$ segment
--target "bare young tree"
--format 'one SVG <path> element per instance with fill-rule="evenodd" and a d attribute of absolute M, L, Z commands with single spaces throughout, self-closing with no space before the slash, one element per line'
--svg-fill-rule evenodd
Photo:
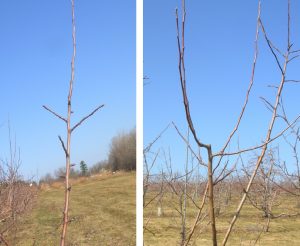
<path fill-rule="evenodd" d="M 72 109 L 72 99 L 73 87 L 75 72 L 75 67 L 76 45 L 76 40 L 75 17 L 75 13 L 74 0 L 71 0 L 72 6 L 72 29 L 73 51 L 71 63 L 71 78 L 69 84 L 69 90 L 67 104 L 67 115 L 68 116 L 64 117 L 52 110 L 47 106 L 43 105 L 44 108 L 66 124 L 67 139 L 66 144 L 60 136 L 58 136 L 60 142 L 64 151 L 66 159 L 65 186 L 65 198 L 63 216 L 62 228 L 60 245 L 63 246 L 65 245 L 66 239 L 67 228 L 69 221 L 68 215 L 69 207 L 69 200 L 71 188 L 69 181 L 69 177 L 71 165 L 70 158 L 71 160 L 71 135 L 76 128 L 93 115 L 100 109 L 105 105 L 103 104 L 97 107 L 90 113 L 84 117 L 77 123 L 71 127 L 71 116 L 73 112 Z"/>
<path fill-rule="evenodd" d="M 238 218 L 241 210 L 246 200 L 248 194 L 266 153 L 269 144 L 280 137 L 292 126 L 297 122 L 299 116 L 288 124 L 288 126 L 280 131 L 277 135 L 273 136 L 274 125 L 278 118 L 278 112 L 283 89 L 287 81 L 286 77 L 287 73 L 287 67 L 291 61 L 298 57 L 296 53 L 300 50 L 293 50 L 290 35 L 290 0 L 288 0 L 287 27 L 288 31 L 287 36 L 287 43 L 285 52 L 280 51 L 273 43 L 270 39 L 264 26 L 261 17 L 261 4 L 258 0 L 258 11 L 256 27 L 255 48 L 251 76 L 248 89 L 245 96 L 245 100 L 238 118 L 234 127 L 220 151 L 213 153 L 211 144 L 202 142 L 194 126 L 191 114 L 187 92 L 185 60 L 185 31 L 186 15 L 185 0 L 182 0 L 181 9 L 181 26 L 179 23 L 179 18 L 178 9 L 176 9 L 176 17 L 177 39 L 179 58 L 178 65 L 180 81 L 186 120 L 190 129 L 191 134 L 198 148 L 205 149 L 207 162 L 205 165 L 207 170 L 207 193 L 204 197 L 208 199 L 209 216 L 210 220 L 212 243 L 214 246 L 218 245 L 217 236 L 214 191 L 215 185 L 229 176 L 234 169 L 228 167 L 228 162 L 222 163 L 223 157 L 239 155 L 251 151 L 260 149 L 260 153 L 255 163 L 255 166 L 251 174 L 243 195 L 229 226 L 221 245 L 226 245 L 227 241 Z M 273 87 L 277 89 L 276 94 L 273 104 L 263 97 L 263 101 L 271 111 L 271 116 L 266 134 L 262 144 L 257 145 L 243 149 L 238 149 L 237 151 L 227 152 L 228 147 L 239 127 L 248 104 L 250 93 L 254 83 L 255 68 L 258 55 L 258 39 L 261 31 L 264 38 L 275 60 L 281 75 L 280 74 L 279 84 Z"/>

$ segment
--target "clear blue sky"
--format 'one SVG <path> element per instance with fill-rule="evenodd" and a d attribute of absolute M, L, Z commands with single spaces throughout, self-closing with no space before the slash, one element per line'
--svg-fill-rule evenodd
<path fill-rule="evenodd" d="M 203 142 L 212 144 L 213 152 L 220 150 L 236 122 L 241 109 L 249 82 L 254 54 L 254 44 L 258 1 L 241 1 L 237 0 L 223 1 L 192 1 L 186 0 L 186 15 L 185 62 L 187 77 L 187 83 L 191 112 L 197 132 Z M 177 0 L 170 1 L 144 0 L 144 73 L 149 79 L 144 89 L 144 141 L 145 145 L 152 141 L 169 122 L 174 121 L 185 134 L 187 130 L 178 73 L 178 59 L 175 18 L 175 8 L 180 6 L 181 1 Z M 266 86 L 270 84 L 278 84 L 280 80 L 280 73 L 264 39 L 261 34 L 259 42 L 259 54 L 254 86 L 246 114 L 239 131 L 231 146 L 231 150 L 235 150 L 238 137 L 241 148 L 259 144 L 265 137 L 271 114 L 258 97 L 262 96 L 274 103 L 275 90 Z M 287 1 L 262 1 L 262 19 L 269 35 L 273 42 L 282 50 L 286 47 L 287 35 Z M 170 149 L 174 169 L 182 170 L 185 157 L 185 147 L 175 130 L 170 129 L 155 146 L 153 151 L 159 148 Z M 299 84 L 287 84 L 283 92 L 287 112 L 290 119 L 294 119 L 300 112 Z M 292 1 L 292 39 L 295 49 L 300 49 L 299 1 Z M 298 58 L 289 65 L 287 79 L 300 79 Z M 281 153 L 282 158 L 292 162 L 287 148 L 283 146 Z M 273 136 L 281 130 L 284 124 L 276 124 Z M 159 170 L 163 162 L 161 158 L 156 165 Z"/>
<path fill-rule="evenodd" d="M 38 174 L 43 175 L 65 165 L 64 154 L 57 136 L 65 137 L 65 124 L 43 109 L 42 105 L 47 105 L 63 116 L 66 112 L 66 106 L 70 73 L 70 66 L 72 50 L 71 25 L 71 4 L 70 0 L 36 1 L 31 0 L 25 1 L 0 1 L 0 57 L 1 76 L 0 89 L 1 93 L 0 102 L 0 157 L 4 159 L 8 156 L 8 140 L 7 121 L 9 117 L 11 123 L 12 133 L 16 135 L 17 143 L 21 150 L 21 158 L 22 162 L 21 171 L 25 177 Z M 126 131 L 135 127 L 135 0 L 125 1 L 120 0 L 102 1 L 92 0 L 88 1 L 78 0 L 75 4 L 77 43 L 77 54 L 75 68 L 75 78 L 73 98 L 73 123 L 75 123 L 101 103 L 106 106 L 76 130 L 72 136 L 72 162 L 77 163 L 84 159 L 89 166 L 100 160 L 106 159 L 111 138 L 121 131 Z"/>

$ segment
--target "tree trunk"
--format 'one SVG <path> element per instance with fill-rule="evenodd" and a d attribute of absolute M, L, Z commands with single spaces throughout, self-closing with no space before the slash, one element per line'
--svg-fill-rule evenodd
<path fill-rule="evenodd" d="M 214 202 L 214 189 L 213 172 L 213 168 L 212 166 L 213 160 L 211 148 L 211 145 L 209 145 L 207 149 L 208 153 L 208 193 L 209 209 L 209 213 L 211 225 L 211 230 L 212 236 L 213 246 L 217 246 L 217 234 L 215 222 Z"/>

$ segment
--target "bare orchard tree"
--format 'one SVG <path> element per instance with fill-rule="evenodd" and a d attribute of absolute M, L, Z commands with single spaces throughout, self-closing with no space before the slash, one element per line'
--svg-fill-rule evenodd
<path fill-rule="evenodd" d="M 233 183 L 233 179 L 232 175 L 229 175 L 227 179 L 222 182 L 219 182 L 218 185 L 215 186 L 215 210 L 216 216 L 220 216 L 223 212 L 225 212 L 232 198 L 232 191 Z"/>
<path fill-rule="evenodd" d="M 155 165 L 160 153 L 159 149 L 153 152 L 152 149 L 153 146 L 162 136 L 169 128 L 170 124 L 168 124 L 155 138 L 155 139 L 150 142 L 143 150 L 143 162 L 144 166 L 143 171 L 144 171 L 143 176 L 143 207 L 144 211 L 151 204 L 157 201 L 158 210 L 156 215 L 160 216 L 163 214 L 162 207 L 162 202 L 164 194 L 165 184 L 164 179 L 164 172 L 162 169 L 160 174 L 156 175 L 152 173 L 152 170 Z M 150 222 L 153 215 L 151 215 L 146 218 L 144 212 L 144 220 L 143 231 L 146 231 L 154 235 L 156 234 L 153 231 L 149 229 L 148 225 Z"/>
<path fill-rule="evenodd" d="M 72 29 L 73 51 L 71 63 L 71 78 L 69 84 L 69 91 L 67 101 L 67 115 L 68 116 L 64 117 L 52 110 L 48 107 L 44 105 L 44 108 L 66 124 L 67 140 L 66 145 L 61 136 L 58 136 L 60 142 L 64 151 L 66 159 L 65 186 L 65 198 L 63 216 L 61 238 L 60 245 L 63 246 L 65 245 L 66 239 L 67 228 L 69 221 L 68 217 L 69 205 L 69 200 L 71 188 L 69 181 L 69 177 L 71 165 L 70 158 L 71 160 L 71 153 L 70 149 L 71 143 L 71 135 L 75 129 L 94 114 L 105 105 L 101 105 L 97 107 L 90 113 L 84 117 L 77 123 L 71 127 L 71 116 L 73 112 L 72 109 L 72 98 L 74 78 L 75 73 L 74 73 L 76 50 L 76 40 L 75 23 L 75 19 L 74 0 L 72 0 Z"/>
<path fill-rule="evenodd" d="M 169 129 L 170 125 L 169 123 L 159 134 L 156 138 L 147 145 L 143 150 L 144 171 L 143 178 L 143 208 L 147 207 L 147 206 L 159 196 L 161 196 L 161 195 L 163 188 L 163 182 L 159 182 L 161 183 L 160 190 L 160 192 L 153 197 L 150 201 L 146 202 L 146 196 L 150 186 L 151 182 L 151 172 L 155 164 L 160 152 L 160 150 L 156 151 L 157 152 L 152 153 L 152 149 L 153 145 L 162 137 L 162 135 Z M 163 181 L 163 170 L 161 173 L 161 181 Z"/>
<path fill-rule="evenodd" d="M 300 126 L 291 126 L 289 134 L 284 134 L 284 139 L 290 148 L 292 152 L 293 159 L 289 164 L 285 161 L 279 162 L 278 167 L 280 170 L 280 175 L 282 179 L 281 182 L 276 181 L 275 184 L 284 191 L 296 197 L 297 199 L 297 207 L 300 208 L 300 159 L 299 152 L 300 130 Z M 287 125 L 291 125 L 289 121 L 284 108 L 284 103 L 282 99 L 281 102 L 282 114 L 278 116 L 283 119 L 283 120 Z M 289 81 L 292 82 L 298 82 L 296 81 Z"/>
<path fill-rule="evenodd" d="M 178 9 L 176 9 L 176 16 L 177 38 L 179 57 L 178 65 L 180 81 L 186 120 L 190 129 L 191 134 L 198 148 L 205 150 L 207 163 L 205 164 L 207 171 L 207 194 L 203 197 L 208 199 L 209 216 L 211 229 L 212 244 L 215 246 L 218 244 L 217 235 L 215 209 L 214 186 L 219 182 L 229 176 L 233 169 L 229 168 L 230 162 L 223 162 L 223 158 L 227 156 L 235 156 L 250 151 L 261 150 L 256 161 L 243 195 L 240 201 L 222 242 L 222 245 L 226 245 L 235 223 L 239 217 L 240 213 L 260 166 L 263 161 L 269 144 L 283 135 L 299 118 L 299 116 L 291 122 L 287 127 L 283 129 L 274 136 L 273 131 L 274 125 L 278 118 L 279 106 L 283 89 L 287 81 L 286 77 L 287 72 L 288 63 L 298 57 L 297 53 L 299 50 L 293 50 L 290 35 L 290 0 L 287 0 L 288 5 L 287 22 L 287 39 L 286 50 L 283 52 L 276 47 L 270 39 L 265 27 L 261 18 L 261 4 L 258 0 L 258 11 L 256 28 L 254 57 L 251 75 L 248 89 L 245 96 L 245 100 L 233 129 L 229 135 L 222 148 L 216 152 L 212 152 L 212 145 L 209 143 L 204 143 L 199 136 L 194 126 L 193 119 L 191 114 L 187 92 L 185 58 L 185 31 L 186 15 L 185 0 L 182 0 L 181 14 L 181 26 L 179 23 L 179 18 Z M 231 152 L 227 150 L 229 145 L 232 141 L 233 137 L 237 131 L 244 116 L 245 111 L 247 107 L 249 98 L 254 82 L 255 71 L 258 54 L 258 39 L 261 32 L 276 62 L 280 75 L 278 85 L 273 86 L 276 90 L 275 98 L 273 103 L 262 97 L 263 102 L 271 109 L 271 115 L 265 137 L 262 144 L 247 148 Z M 191 240 L 189 236 L 188 241 Z"/>
<path fill-rule="evenodd" d="M 149 226 L 151 218 L 153 218 L 153 214 L 159 217 L 167 216 L 180 225 L 180 229 L 178 231 L 178 235 L 180 238 L 178 242 L 181 245 L 185 245 L 187 238 L 190 234 L 188 229 L 189 226 L 187 213 L 190 208 L 189 204 L 193 205 L 191 209 L 199 208 L 196 199 L 203 190 L 203 183 L 200 175 L 199 162 L 202 162 L 198 154 L 194 152 L 189 143 L 189 137 L 182 136 L 174 122 L 172 124 L 179 135 L 184 140 L 186 152 L 186 156 L 184 172 L 183 175 L 173 171 L 172 159 L 170 150 L 166 152 L 162 148 L 152 152 L 153 145 L 162 137 L 164 132 L 168 129 L 171 124 L 166 127 L 144 150 L 144 210 L 152 203 L 155 203 L 154 207 L 157 207 L 157 213 L 151 213 L 151 215 L 144 218 L 144 231 L 151 233 L 154 237 L 156 232 Z M 154 174 L 153 167 L 157 164 L 158 160 L 163 160 L 164 162 L 165 170 L 163 167 L 159 174 Z M 197 219 L 196 224 L 199 225 L 207 216 L 206 214 L 202 214 Z M 168 208 L 164 214 L 164 207 Z M 204 208 L 204 202 L 201 207 Z"/>
<path fill-rule="evenodd" d="M 0 159 L 0 244 L 2 243 L 5 245 L 13 245 L 16 234 L 16 224 L 19 217 L 27 210 L 32 206 L 32 203 L 37 191 L 37 187 L 29 185 L 29 182 L 25 182 L 20 174 L 19 170 L 21 166 L 20 149 L 16 145 L 16 140 L 12 140 L 10 124 L 8 121 L 9 147 L 9 157 L 4 159 Z M 10 235 L 10 244 L 5 237 L 6 233 Z"/>
<path fill-rule="evenodd" d="M 203 202 L 199 207 L 193 195 L 194 193 L 194 184 L 192 183 L 192 179 L 197 169 L 193 164 L 191 168 L 188 167 L 192 160 L 196 159 L 198 164 L 199 159 L 195 158 L 194 153 L 190 152 L 190 147 L 188 143 L 186 146 L 186 156 L 184 173 L 182 174 L 173 171 L 172 158 L 169 150 L 168 157 L 165 153 L 165 162 L 167 169 L 167 171 L 164 176 L 165 189 L 165 193 L 169 194 L 168 206 L 175 210 L 180 219 L 180 240 L 179 244 L 183 246 L 187 244 L 189 240 L 190 234 L 188 228 L 188 218 L 187 213 L 188 209 L 197 209 L 202 210 L 204 206 Z M 196 225 L 200 224 L 207 217 L 207 213 L 202 213 L 195 221 Z M 174 221 L 175 220 L 176 215 L 174 215 Z M 187 139 L 189 139 L 188 134 L 187 135 Z"/>
<path fill-rule="evenodd" d="M 273 207 L 280 205 L 278 198 L 280 190 L 274 183 L 277 176 L 278 178 L 278 170 L 277 165 L 278 159 L 276 155 L 277 150 L 274 148 L 270 148 L 267 152 L 264 159 L 259 168 L 259 170 L 253 184 L 253 189 L 249 192 L 247 197 L 253 207 L 257 209 L 262 212 L 263 217 L 267 219 L 266 225 L 264 227 L 264 231 L 267 232 L 269 231 L 270 223 L 271 219 L 277 218 L 272 211 Z M 250 174 L 253 169 L 253 163 L 249 162 L 249 166 L 245 167 L 243 164 L 243 171 L 248 179 L 252 176 Z M 256 160 L 256 156 L 253 160 Z"/>

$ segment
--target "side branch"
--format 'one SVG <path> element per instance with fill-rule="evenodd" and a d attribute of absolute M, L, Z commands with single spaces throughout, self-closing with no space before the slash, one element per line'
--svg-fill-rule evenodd
<path fill-rule="evenodd" d="M 184 108 L 185 108 L 186 119 L 195 141 L 199 147 L 203 147 L 207 149 L 209 149 L 209 145 L 201 142 L 198 137 L 195 130 L 190 112 L 189 102 L 186 89 L 186 81 L 184 57 L 185 47 L 184 41 L 185 35 L 184 37 L 185 23 L 185 13 L 186 15 L 184 2 L 183 0 L 183 6 L 182 23 L 181 38 L 181 42 L 180 39 L 179 21 L 178 14 L 178 9 L 176 9 L 176 21 L 177 39 L 177 43 L 179 56 L 178 67 L 179 71 L 181 88 L 182 92 Z"/>
<path fill-rule="evenodd" d="M 97 108 L 88 115 L 81 119 L 76 125 L 71 128 L 71 132 L 73 132 L 73 130 L 74 130 L 86 120 L 94 114 L 101 108 L 104 107 L 104 104 L 97 107 Z"/>
<path fill-rule="evenodd" d="M 45 109 L 57 117 L 62 120 L 66 123 L 67 123 L 67 119 L 66 119 L 55 112 L 46 106 L 44 104 L 43 107 Z"/>
<path fill-rule="evenodd" d="M 236 132 L 237 132 L 244 115 L 245 111 L 248 104 L 250 92 L 251 92 L 254 82 L 256 69 L 256 65 L 258 56 L 258 42 L 260 31 L 259 33 L 260 27 L 260 23 L 259 21 L 261 13 L 260 3 L 259 1 L 258 10 L 257 21 L 256 28 L 256 32 L 254 44 L 255 48 L 254 53 L 254 60 L 253 60 L 251 76 L 247 92 L 246 93 L 244 104 L 241 110 L 240 114 L 238 118 L 235 126 L 227 139 L 226 143 L 225 144 L 220 152 L 222 153 L 224 152 L 231 141 Z M 221 163 L 223 157 L 222 155 L 215 167 L 213 173 L 218 168 Z"/>
<path fill-rule="evenodd" d="M 280 70 L 282 75 L 285 74 L 284 71 L 284 70 L 281 65 L 279 60 L 274 50 L 274 49 L 278 51 L 278 49 L 277 48 L 273 48 L 275 47 L 272 43 L 268 37 L 263 24 L 261 18 L 259 18 L 259 20 L 261 27 L 262 30 L 266 41 L 273 55 Z M 282 54 L 281 51 L 280 54 Z"/>
<path fill-rule="evenodd" d="M 264 142 L 263 144 L 252 147 L 245 149 L 234 152 L 225 153 L 219 152 L 215 154 L 213 154 L 213 157 L 220 156 L 228 156 L 240 154 L 246 152 L 251 151 L 265 147 L 267 145 L 275 140 L 281 136 L 290 128 L 299 120 L 300 116 L 300 114 L 296 119 L 283 130 L 274 137 L 270 139 L 269 140 Z"/>
<path fill-rule="evenodd" d="M 61 136 L 58 136 L 59 140 L 60 140 L 61 144 L 66 156 L 68 156 L 68 153 L 63 140 L 62 140 Z"/>
<path fill-rule="evenodd" d="M 165 133 L 163 132 L 167 132 L 166 131 L 170 126 L 170 122 L 159 134 L 152 142 L 147 145 L 148 146 L 144 148 L 143 152 L 145 153 L 149 152 L 151 148 L 156 141 L 161 138 L 161 136 Z"/>
<path fill-rule="evenodd" d="M 281 96 L 283 89 L 285 81 L 286 74 L 288 61 L 289 59 L 289 53 L 290 47 L 288 44 L 287 50 L 287 54 L 285 57 L 285 61 L 282 70 L 280 64 L 278 64 L 280 68 L 282 73 L 280 82 L 278 88 L 275 101 L 273 108 L 274 108 L 267 133 L 264 143 L 265 143 L 258 158 L 256 162 L 255 168 L 253 171 L 242 198 L 239 203 L 237 210 L 231 221 L 225 236 L 222 243 L 222 246 L 225 246 L 232 231 L 234 225 L 239 216 L 241 210 L 245 202 L 248 193 L 253 183 L 255 177 L 262 162 L 265 155 L 267 149 L 267 145 L 266 143 L 270 142 L 273 129 L 277 116 L 278 118 L 277 112 L 278 106 L 280 103 Z M 271 50 L 274 56 L 274 54 L 275 54 L 272 48 Z M 282 131 L 282 133 L 278 135 L 278 136 L 282 135 L 284 131 Z M 291 125 L 290 125 L 286 128 L 288 129 Z M 277 58 L 276 54 L 274 58 Z M 276 59 L 277 63 L 278 63 L 278 59 Z M 270 48 L 270 44 L 268 43 L 268 44 Z M 296 120 L 300 117 L 298 116 Z"/>
<path fill-rule="evenodd" d="M 0 234 L 0 242 L 3 242 L 5 246 L 9 246 L 8 242 L 7 242 L 2 234 Z"/>
<path fill-rule="evenodd" d="M 206 197 L 207 197 L 208 190 L 209 186 L 208 188 L 208 183 L 207 183 L 203 196 L 203 198 L 200 206 L 199 209 L 197 216 L 191 229 L 187 239 L 184 245 L 185 246 L 187 246 L 189 243 L 194 233 L 199 221 L 202 211 L 203 208 L 205 204 Z"/>
<path fill-rule="evenodd" d="M 188 147 L 191 152 L 194 156 L 198 160 L 199 164 L 204 166 L 206 167 L 208 166 L 204 163 L 203 162 L 203 161 L 200 156 L 198 156 L 192 148 L 188 141 L 182 134 L 179 130 L 175 123 L 173 121 L 172 123 L 173 125 L 178 134 Z"/>

